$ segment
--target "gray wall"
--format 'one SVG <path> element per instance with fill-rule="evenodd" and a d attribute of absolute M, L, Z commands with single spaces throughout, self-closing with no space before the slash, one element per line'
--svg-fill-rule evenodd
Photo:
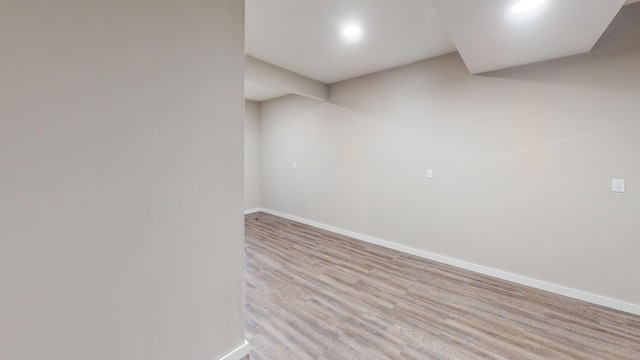
<path fill-rule="evenodd" d="M 640 251 L 640 140 L 640 8 L 636 5 L 626 7 L 592 53 L 479 76 L 471 76 L 456 53 L 332 85 L 328 103 L 292 96 L 261 103 L 262 207 L 422 250 L 615 299 L 640 305 L 640 292 L 635 275 L 640 270 L 637 255 Z M 626 178 L 628 190 L 623 194 L 611 192 L 611 178 Z M 428 180 L 425 174 L 428 167 L 434 170 L 434 179 Z"/>
<path fill-rule="evenodd" d="M 3 0 L 0 6 L 0 234 L 0 359 L 55 359 L 215 360 L 243 343 L 242 276 L 243 239 L 242 168 L 243 138 L 243 2 L 235 0 L 160 2 L 154 0 L 64 1 Z"/>
<path fill-rule="evenodd" d="M 260 159 L 260 102 L 246 100 L 245 103 L 245 128 L 244 137 L 245 141 L 244 148 L 244 206 L 245 210 L 254 210 L 260 207 L 261 196 Z"/>

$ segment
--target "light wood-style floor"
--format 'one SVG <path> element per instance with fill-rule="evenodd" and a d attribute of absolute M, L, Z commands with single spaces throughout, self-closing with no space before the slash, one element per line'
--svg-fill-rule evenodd
<path fill-rule="evenodd" d="M 640 317 L 552 294 L 383 248 L 263 213 L 246 215 L 246 321 L 247 337 L 254 348 L 249 356 L 251 360 L 319 359 L 323 360 L 364 359 L 640 359 Z"/>

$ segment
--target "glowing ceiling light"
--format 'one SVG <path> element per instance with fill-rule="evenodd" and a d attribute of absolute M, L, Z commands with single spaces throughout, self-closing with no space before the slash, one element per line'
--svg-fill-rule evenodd
<path fill-rule="evenodd" d="M 546 0 L 521 0 L 512 7 L 512 12 L 518 14 L 525 13 L 533 10 L 541 6 L 545 1 Z"/>
<path fill-rule="evenodd" d="M 350 37 L 354 37 L 359 35 L 362 31 L 362 30 L 360 27 L 356 26 L 349 26 L 345 28 L 344 27 L 343 33 L 345 36 Z"/>
<path fill-rule="evenodd" d="M 349 25 L 342 28 L 342 35 L 345 42 L 352 43 L 359 42 L 363 37 L 364 33 L 362 27 L 361 27 L 357 25 Z"/>

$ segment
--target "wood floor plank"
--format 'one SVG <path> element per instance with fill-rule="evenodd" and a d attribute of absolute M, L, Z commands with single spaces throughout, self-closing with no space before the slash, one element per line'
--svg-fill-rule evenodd
<path fill-rule="evenodd" d="M 640 360 L 640 317 L 520 285 L 391 250 L 263 213 L 257 213 L 245 216 L 246 251 L 245 274 L 246 331 L 248 340 L 254 347 L 247 360 L 265 360 L 312 359 L 316 360 L 439 359 L 607 359 Z"/>

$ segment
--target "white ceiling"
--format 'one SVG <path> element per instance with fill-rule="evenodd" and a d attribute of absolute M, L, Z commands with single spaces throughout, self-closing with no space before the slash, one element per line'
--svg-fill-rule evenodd
<path fill-rule="evenodd" d="M 246 52 L 251 56 L 325 83 L 331 83 L 455 51 L 455 47 L 430 0 L 246 0 Z M 352 44 L 341 41 L 341 27 L 350 22 L 359 22 L 364 29 L 364 36 L 361 42 Z"/>
<path fill-rule="evenodd" d="M 455 51 L 459 51 L 471 73 L 478 73 L 590 51 L 626 0 L 548 0 L 540 9 L 519 18 L 511 15 L 509 9 L 518 0 L 246 0 L 245 44 L 248 55 L 312 79 L 328 84 Z M 261 101 L 286 94 L 286 89 L 270 89 L 266 85 L 253 82 L 246 85 L 246 98 Z M 354 22 L 364 28 L 364 36 L 360 42 L 348 43 L 341 38 L 342 27 Z M 627 0 L 626 4 L 634 3 L 640 0 Z"/>
<path fill-rule="evenodd" d="M 475 74 L 572 55 L 583 53 L 590 51 L 623 5 L 626 0 L 548 0 L 535 10 L 521 14 L 515 14 L 510 10 L 518 0 L 432 0 L 441 17 L 445 22 L 457 49 L 471 73 Z"/>

